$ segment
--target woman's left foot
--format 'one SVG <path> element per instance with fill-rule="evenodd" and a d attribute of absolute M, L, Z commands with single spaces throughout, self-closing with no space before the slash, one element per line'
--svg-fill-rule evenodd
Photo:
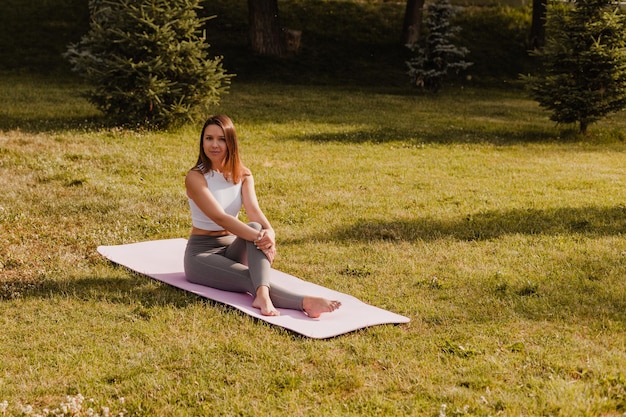
<path fill-rule="evenodd" d="M 308 316 L 312 318 L 319 318 L 322 313 L 328 313 L 332 312 L 336 310 L 341 306 L 341 302 L 336 300 L 330 300 L 325 298 L 319 297 L 312 297 L 308 296 L 303 298 L 303 309 Z"/>

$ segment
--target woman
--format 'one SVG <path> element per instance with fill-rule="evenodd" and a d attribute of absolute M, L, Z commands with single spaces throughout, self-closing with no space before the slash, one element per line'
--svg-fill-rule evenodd
<path fill-rule="evenodd" d="M 186 277 L 191 282 L 223 290 L 250 293 L 254 296 L 253 306 L 266 316 L 280 315 L 276 308 L 297 309 L 316 319 L 323 313 L 334 311 L 342 305 L 339 301 L 293 293 L 270 282 L 270 267 L 276 255 L 275 233 L 259 205 L 255 191 L 253 176 L 240 160 L 236 132 L 232 121 L 226 115 L 217 115 L 209 118 L 204 124 L 200 138 L 199 156 L 196 164 L 187 174 L 185 183 L 191 211 L 193 227 L 186 249 L 184 263 Z M 242 205 L 251 223 L 246 224 L 237 218 Z"/>

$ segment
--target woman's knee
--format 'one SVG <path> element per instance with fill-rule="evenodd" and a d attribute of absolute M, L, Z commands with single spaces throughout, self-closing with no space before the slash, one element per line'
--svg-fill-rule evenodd
<path fill-rule="evenodd" d="M 253 228 L 258 231 L 261 231 L 262 229 L 262 225 L 260 223 L 256 222 L 249 222 L 248 225 L 249 226 Z"/>

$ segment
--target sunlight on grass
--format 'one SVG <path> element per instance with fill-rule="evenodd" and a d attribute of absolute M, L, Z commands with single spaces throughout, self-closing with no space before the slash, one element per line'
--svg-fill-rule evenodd
<path fill-rule="evenodd" d="M 412 318 L 406 325 L 369 328 L 326 341 L 309 340 L 107 263 L 94 251 L 98 245 L 187 236 L 190 224 L 182 180 L 197 156 L 198 125 L 164 133 L 97 128 L 98 117 L 88 105 L 48 106 L 2 106 L 1 113 L 10 116 L 0 127 L 0 321 L 3 356 L 0 365 L 0 406 L 6 401 L 7 415 L 19 414 L 22 406 L 53 409 L 68 398 L 94 399 L 94 404 L 133 415 L 434 415 L 570 415 L 620 415 L 626 407 L 624 328 L 626 321 L 626 203 L 623 137 L 616 132 L 626 126 L 623 113 L 593 128 L 595 137 L 582 138 L 556 128 L 535 106 L 514 91 L 458 91 L 431 98 L 375 91 L 287 86 L 278 92 L 274 86 L 237 86 L 217 110 L 231 114 L 239 127 L 244 160 L 256 176 L 260 200 L 278 233 L 277 268 Z M 49 87 L 46 83 L 20 86 L 32 98 Z M 80 85 L 59 85 L 66 94 L 80 92 Z M 81 118 L 92 118 L 87 129 Z"/>

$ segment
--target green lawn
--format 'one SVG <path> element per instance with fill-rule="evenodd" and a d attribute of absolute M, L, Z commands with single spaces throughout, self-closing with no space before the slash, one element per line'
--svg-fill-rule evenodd
<path fill-rule="evenodd" d="M 588 138 L 557 128 L 537 105 L 516 89 L 450 89 L 437 97 L 414 96 L 396 89 L 315 87 L 235 82 L 217 111 L 229 113 L 239 127 L 244 160 L 255 174 L 260 200 L 278 233 L 279 253 L 275 267 L 411 318 L 410 324 L 376 326 L 325 341 L 304 338 L 110 264 L 96 253 L 96 246 L 187 236 L 190 222 L 183 187 L 184 172 L 195 162 L 199 126 L 188 125 L 174 132 L 156 133 L 98 128 L 97 112 L 77 95 L 83 88 L 78 82 L 8 75 L 0 80 L 0 374 L 0 416 L 7 400 L 6 415 L 19 415 L 27 404 L 40 413 L 65 405 L 69 412 L 84 395 L 83 410 L 108 406 L 112 414 L 146 416 L 263 415 L 445 415 L 622 415 L 626 410 L 626 172 L 625 117 L 624 112 L 592 126 Z"/>

